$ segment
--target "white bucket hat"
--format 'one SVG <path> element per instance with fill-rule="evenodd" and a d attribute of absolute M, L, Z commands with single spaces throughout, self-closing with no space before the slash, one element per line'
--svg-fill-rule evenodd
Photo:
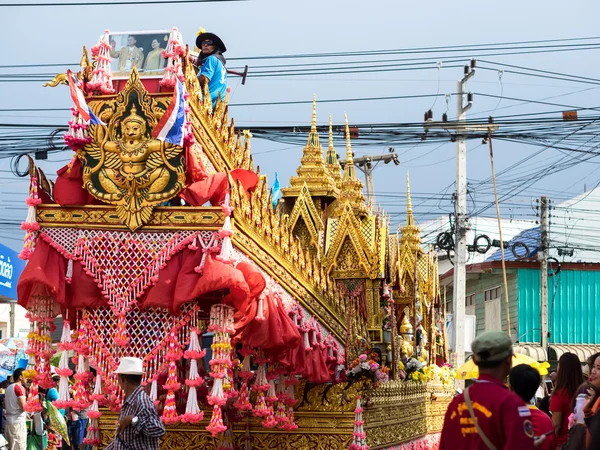
<path fill-rule="evenodd" d="M 123 357 L 120 359 L 120 363 L 115 373 L 119 374 L 130 375 L 144 375 L 143 366 L 143 362 L 140 358 L 134 357 Z"/>

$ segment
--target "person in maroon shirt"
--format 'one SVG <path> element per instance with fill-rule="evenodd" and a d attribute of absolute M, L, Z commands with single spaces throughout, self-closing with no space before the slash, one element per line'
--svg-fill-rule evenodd
<path fill-rule="evenodd" d="M 533 405 L 529 404 L 540 385 L 541 379 L 539 372 L 532 367 L 526 364 L 521 364 L 512 368 L 509 377 L 509 383 L 512 391 L 527 403 L 531 413 L 531 421 L 533 425 L 534 436 L 534 440 L 542 436 L 546 436 L 546 441 L 537 448 L 544 450 L 555 450 L 556 446 L 556 439 L 554 435 L 554 427 L 552 421 L 548 415 Z"/>
<path fill-rule="evenodd" d="M 534 432 L 530 411 L 524 401 L 513 392 L 509 391 L 504 382 L 511 369 L 513 352 L 511 338 L 501 331 L 490 331 L 479 335 L 472 344 L 473 359 L 479 370 L 479 378 L 461 394 L 455 397 L 447 409 L 440 441 L 440 450 L 528 450 L 536 448 L 546 438 L 542 438 L 534 444 Z M 468 395 L 470 402 L 464 398 Z"/>

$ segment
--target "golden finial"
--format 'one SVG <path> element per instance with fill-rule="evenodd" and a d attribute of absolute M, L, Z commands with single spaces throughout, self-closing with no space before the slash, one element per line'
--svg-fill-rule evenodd
<path fill-rule="evenodd" d="M 345 127 L 346 149 L 346 155 L 345 174 L 345 178 L 354 177 L 354 170 L 353 155 L 351 147 L 349 126 L 348 123 L 347 115 L 348 114 L 344 113 L 345 121 Z"/>
<path fill-rule="evenodd" d="M 329 118 L 329 134 L 328 149 L 333 149 L 333 141 L 332 122 L 332 116 L 330 113 Z"/>
<path fill-rule="evenodd" d="M 333 140 L 332 121 L 332 117 L 330 113 L 329 120 L 329 137 L 328 135 L 329 140 L 327 152 L 326 157 L 326 162 L 331 170 L 335 170 L 335 167 L 330 167 L 333 165 L 338 165 L 337 155 L 334 148 Z M 339 174 L 339 167 L 336 168 Z"/>
<path fill-rule="evenodd" d="M 317 132 L 316 125 L 316 95 L 313 95 L 313 103 L 312 112 L 311 129 L 311 133 L 315 133 Z"/>
<path fill-rule="evenodd" d="M 413 214 L 411 197 L 410 190 L 410 186 L 409 173 L 407 170 L 406 179 L 407 186 L 406 190 L 407 194 L 407 212 L 406 225 L 410 226 L 414 225 L 414 221 Z"/>

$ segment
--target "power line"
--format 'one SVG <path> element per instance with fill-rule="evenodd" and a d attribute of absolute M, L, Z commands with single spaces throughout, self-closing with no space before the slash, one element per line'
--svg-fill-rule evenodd
<path fill-rule="evenodd" d="M 143 1 L 136 1 L 132 0 L 130 1 L 98 2 L 81 2 L 59 3 L 0 3 L 0 7 L 35 7 L 58 6 L 100 6 L 123 5 L 142 5 L 163 4 L 186 3 L 198 3 L 221 2 L 246 1 L 244 0 L 165 0 Z"/>

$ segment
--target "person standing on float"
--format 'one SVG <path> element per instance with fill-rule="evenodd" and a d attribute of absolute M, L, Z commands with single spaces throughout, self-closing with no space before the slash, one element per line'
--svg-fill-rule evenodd
<path fill-rule="evenodd" d="M 199 34 L 196 40 L 196 46 L 201 50 L 195 65 L 199 68 L 198 77 L 202 89 L 208 82 L 208 87 L 214 109 L 218 96 L 224 101 L 227 90 L 227 78 L 226 61 L 223 55 L 227 50 L 225 45 L 221 39 L 213 33 L 206 32 Z"/>

